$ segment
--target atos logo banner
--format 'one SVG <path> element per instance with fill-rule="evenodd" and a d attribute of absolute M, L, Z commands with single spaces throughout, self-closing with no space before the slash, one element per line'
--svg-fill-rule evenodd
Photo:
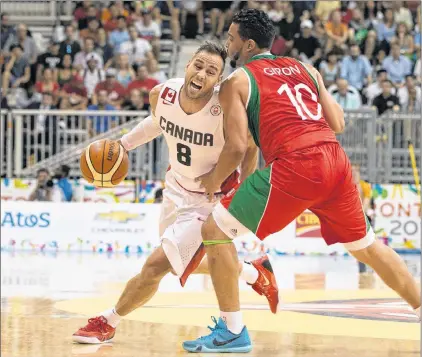
<path fill-rule="evenodd" d="M 19 212 L 14 212 L 6 211 L 2 212 L 1 223 L 1 227 L 10 228 L 46 228 L 50 226 L 50 213 L 45 212 L 34 214 L 26 214 Z"/>

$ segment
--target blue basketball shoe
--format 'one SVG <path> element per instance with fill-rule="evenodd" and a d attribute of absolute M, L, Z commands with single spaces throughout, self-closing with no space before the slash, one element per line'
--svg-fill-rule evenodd
<path fill-rule="evenodd" d="M 243 329 L 240 334 L 234 334 L 228 330 L 226 325 L 220 317 L 217 323 L 216 317 L 212 317 L 212 319 L 215 324 L 215 328 L 208 326 L 211 331 L 211 334 L 199 338 L 193 341 L 186 341 L 183 343 L 183 347 L 187 352 L 202 353 L 249 353 L 252 349 L 252 345 L 246 325 Z"/>

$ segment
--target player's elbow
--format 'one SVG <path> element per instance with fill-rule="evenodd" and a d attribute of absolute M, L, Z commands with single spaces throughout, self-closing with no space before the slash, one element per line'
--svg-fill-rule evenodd
<path fill-rule="evenodd" d="M 334 128 L 334 132 L 337 134 L 340 134 L 344 132 L 345 126 L 344 118 L 343 117 L 341 121 L 340 119 L 335 129 Z"/>

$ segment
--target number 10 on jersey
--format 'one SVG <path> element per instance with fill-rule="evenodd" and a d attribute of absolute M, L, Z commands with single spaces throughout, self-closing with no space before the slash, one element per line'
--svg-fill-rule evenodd
<path fill-rule="evenodd" d="M 292 104 L 295 108 L 297 113 L 301 118 L 303 120 L 311 119 L 314 120 L 320 120 L 322 116 L 322 107 L 318 101 L 317 95 L 304 83 L 300 83 L 294 86 L 293 91 L 286 82 L 278 89 L 277 93 L 281 95 L 285 92 Z M 312 113 L 306 105 L 303 100 L 301 91 L 305 91 L 309 93 L 313 102 L 317 103 L 317 114 Z"/>

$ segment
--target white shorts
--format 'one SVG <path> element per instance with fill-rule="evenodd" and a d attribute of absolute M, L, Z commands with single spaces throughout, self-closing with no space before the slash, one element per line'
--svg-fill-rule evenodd
<path fill-rule="evenodd" d="M 166 175 L 165 188 L 163 192 L 163 199 L 161 211 L 159 230 L 163 249 L 173 269 L 180 279 L 182 286 L 184 285 L 188 277 L 199 265 L 205 254 L 205 250 L 202 243 L 201 230 L 202 225 L 211 213 L 222 196 L 218 197 L 211 203 L 205 194 L 191 192 L 185 189 L 175 180 L 171 170 Z"/>

